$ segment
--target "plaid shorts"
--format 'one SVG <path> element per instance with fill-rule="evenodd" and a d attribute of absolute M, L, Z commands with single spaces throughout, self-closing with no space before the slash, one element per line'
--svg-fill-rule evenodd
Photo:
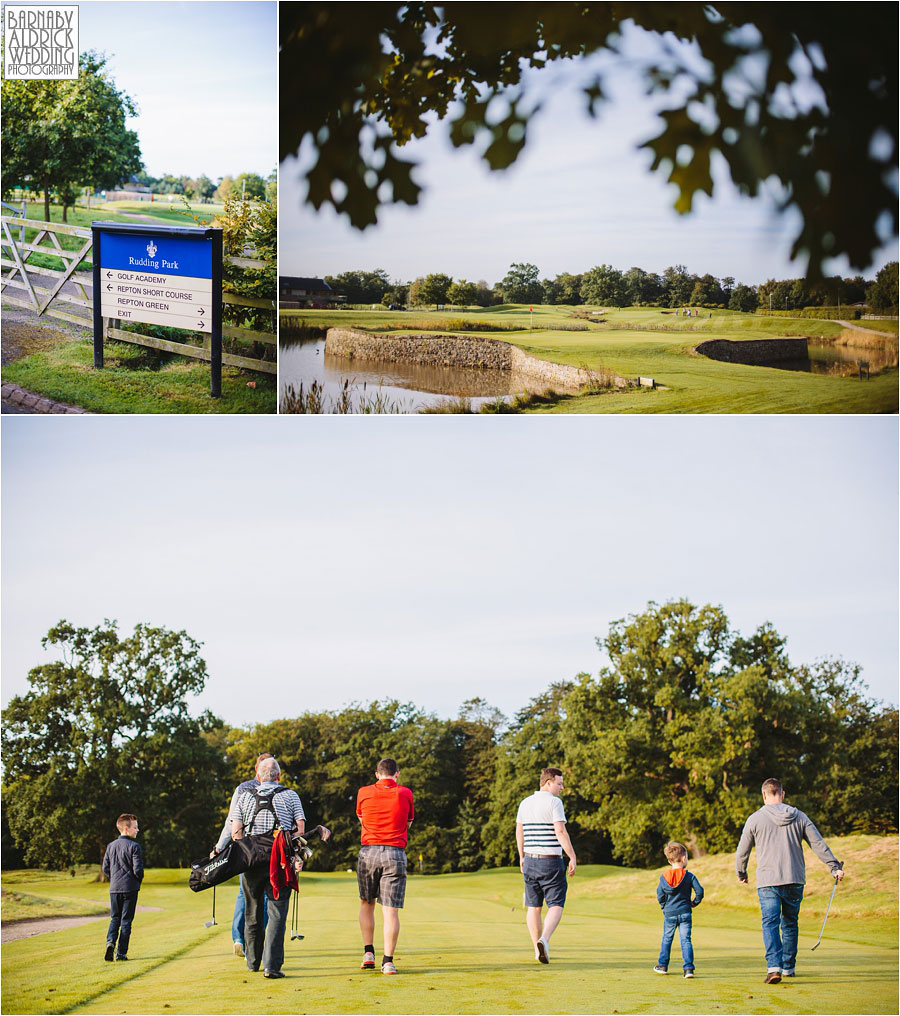
<path fill-rule="evenodd" d="M 360 900 L 367 903 L 378 902 L 385 906 L 401 909 L 404 904 L 407 875 L 407 860 L 405 852 L 402 848 L 389 846 L 362 846 L 359 855 L 357 873 Z"/>

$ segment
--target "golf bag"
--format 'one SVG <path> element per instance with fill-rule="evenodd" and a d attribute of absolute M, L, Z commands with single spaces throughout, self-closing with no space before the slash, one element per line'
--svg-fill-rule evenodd
<path fill-rule="evenodd" d="M 253 845 L 244 838 L 239 840 L 233 840 L 221 851 L 216 852 L 213 856 L 192 862 L 189 886 L 193 892 L 197 892 L 210 888 L 246 871 L 252 866 Z"/>
<path fill-rule="evenodd" d="M 274 829 L 261 835 L 246 835 L 238 840 L 233 840 L 211 857 L 204 858 L 192 863 L 189 885 L 192 891 L 199 892 L 226 881 L 260 864 L 269 864 L 275 833 L 280 827 L 276 816 Z M 268 810 L 275 814 L 272 800 L 275 794 L 283 791 L 287 788 L 278 787 L 269 795 L 255 794 L 256 802 L 254 811 L 246 827 L 251 827 L 260 810 Z"/>

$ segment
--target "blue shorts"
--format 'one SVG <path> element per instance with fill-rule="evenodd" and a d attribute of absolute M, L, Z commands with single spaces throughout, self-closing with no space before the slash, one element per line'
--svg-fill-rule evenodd
<path fill-rule="evenodd" d="M 543 857 L 524 856 L 523 872 L 525 885 L 525 907 L 541 907 L 544 902 L 549 907 L 564 907 L 567 893 L 567 883 L 565 862 L 562 856 L 554 855 Z"/>

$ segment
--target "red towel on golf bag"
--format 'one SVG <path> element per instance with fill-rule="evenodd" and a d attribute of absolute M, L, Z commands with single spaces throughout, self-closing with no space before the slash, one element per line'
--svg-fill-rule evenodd
<path fill-rule="evenodd" d="M 293 853 L 290 842 L 283 831 L 279 831 L 275 837 L 270 859 L 270 881 L 274 899 L 279 900 L 283 891 L 287 889 L 288 893 L 292 890 L 299 891 L 298 883 L 293 864 Z"/>

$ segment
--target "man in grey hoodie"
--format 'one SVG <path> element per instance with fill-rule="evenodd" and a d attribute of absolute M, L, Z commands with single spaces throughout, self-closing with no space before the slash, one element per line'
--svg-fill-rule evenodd
<path fill-rule="evenodd" d="M 747 865 L 752 848 L 757 848 L 757 886 L 761 909 L 763 939 L 766 952 L 767 972 L 765 983 L 779 983 L 783 977 L 794 977 L 798 938 L 798 918 L 805 882 L 805 864 L 802 845 L 805 840 L 819 859 L 828 865 L 834 878 L 839 882 L 843 877 L 843 865 L 835 857 L 808 816 L 797 809 L 783 804 L 784 792 L 781 782 L 768 778 L 762 785 L 763 807 L 751 815 L 746 821 L 736 854 L 736 869 L 739 882 L 748 883 Z"/>

